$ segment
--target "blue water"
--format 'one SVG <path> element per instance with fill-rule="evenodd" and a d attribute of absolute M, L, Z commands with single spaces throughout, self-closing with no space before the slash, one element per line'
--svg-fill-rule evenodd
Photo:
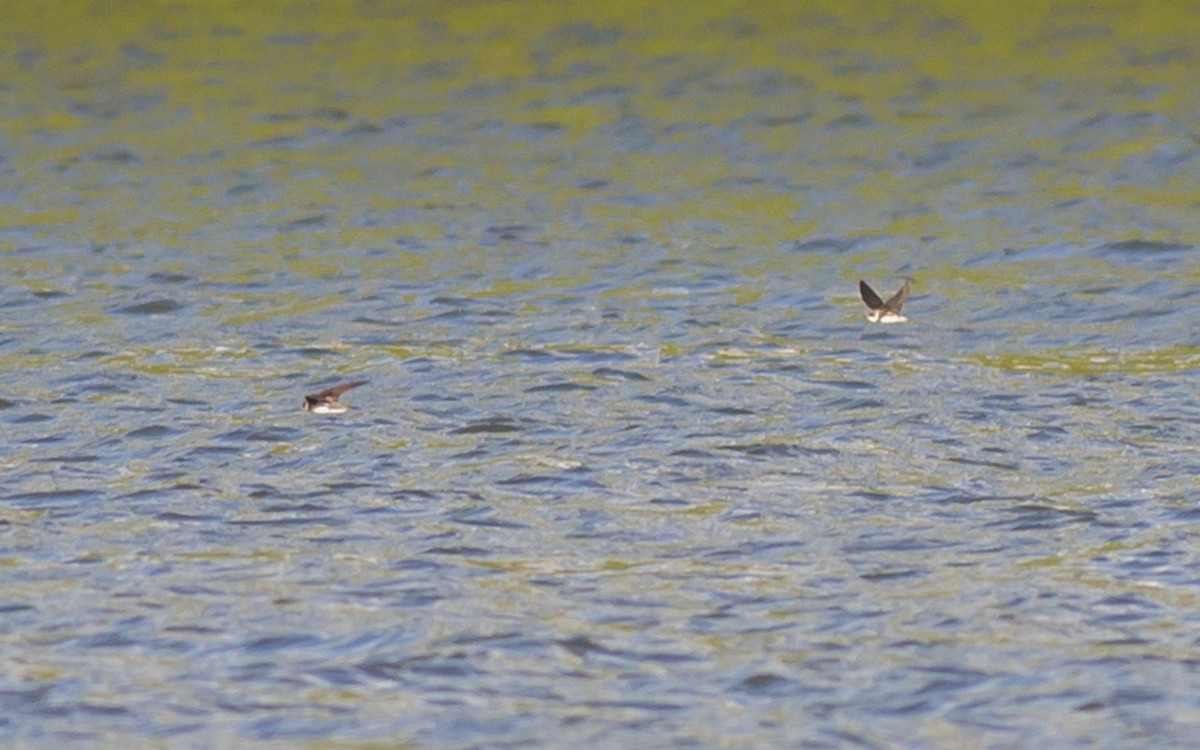
<path fill-rule="evenodd" d="M 232 18 L 175 36 L 150 21 L 76 56 L 26 39 L 5 67 L 22 123 L 5 158 L 0 343 L 0 736 L 7 745 L 371 747 L 1189 747 L 1200 722 L 1194 628 L 1200 591 L 1194 488 L 1200 469 L 1194 311 L 1200 268 L 1193 239 L 1191 110 L 1167 97 L 1180 61 L 1136 56 L 1102 70 L 1078 65 L 1086 51 L 1117 49 L 1106 34 L 1029 34 L 1029 56 L 1068 61 L 1041 74 L 983 67 L 937 77 L 903 54 L 869 50 L 896 30 L 866 23 L 851 41 L 827 30 L 859 23 L 831 9 L 825 24 L 738 23 L 705 4 L 709 47 L 668 55 L 687 30 L 541 18 L 523 31 L 520 12 L 463 25 L 470 6 L 396 14 L 433 34 L 411 62 L 391 62 L 389 45 L 357 59 L 347 82 L 330 76 L 331 49 L 373 40 L 374 10 L 351 13 L 345 36 L 311 34 L 303 18 L 268 31 Z M 860 277 L 887 293 L 914 277 L 906 325 L 869 326 L 855 288 Z M 469 56 L 532 35 L 536 74 L 512 77 Z M 344 416 L 319 418 L 300 409 L 304 394 L 360 378 Z M 939 32 L 963 54 L 976 48 L 963 30 L 921 8 L 903 34 Z M 212 38 L 221 41 L 199 85 L 187 61 Z M 1113 10 L 1086 28 L 1120 30 L 1130 19 Z M 38 107 L 24 106 L 38 79 L 50 84 Z M 747 53 L 767 47 L 780 54 L 775 69 Z M 1081 68 L 1100 94 L 1076 97 Z"/>

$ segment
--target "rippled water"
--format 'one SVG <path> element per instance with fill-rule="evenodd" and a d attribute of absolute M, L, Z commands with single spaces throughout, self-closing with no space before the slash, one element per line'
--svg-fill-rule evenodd
<path fill-rule="evenodd" d="M 712 2 L 603 9 L 585 3 L 462 3 L 269 10 L 182 3 L 125 12 L 82 3 L 49 25 L 32 2 L 7 11 L 0 109 L 15 128 L 2 142 L 0 324 L 0 737 L 10 745 L 425 747 L 1189 747 L 1198 728 L 1197 364 L 1195 18 L 1130 4 L 1065 5 L 1011 17 L 985 6 L 817 4 L 805 10 Z M 917 280 L 905 326 L 868 326 L 855 290 L 859 277 L 889 293 L 907 276 Z M 303 394 L 364 377 L 344 417 L 319 418 L 300 410 Z"/>

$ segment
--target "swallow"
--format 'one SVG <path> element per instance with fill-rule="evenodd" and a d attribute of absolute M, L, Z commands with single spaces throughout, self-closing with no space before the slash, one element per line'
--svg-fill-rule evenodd
<path fill-rule="evenodd" d="M 341 414 L 348 410 L 348 405 L 339 400 L 339 396 L 347 391 L 370 382 L 364 380 L 341 384 L 313 394 L 305 396 L 304 409 L 315 414 Z"/>
<path fill-rule="evenodd" d="M 888 324 L 906 322 L 907 318 L 901 314 L 901 309 L 911 290 L 911 280 L 906 280 L 900 290 L 885 302 L 879 296 L 865 281 L 859 280 L 859 286 L 860 294 L 868 309 L 865 314 L 867 319 L 871 322 Z"/>

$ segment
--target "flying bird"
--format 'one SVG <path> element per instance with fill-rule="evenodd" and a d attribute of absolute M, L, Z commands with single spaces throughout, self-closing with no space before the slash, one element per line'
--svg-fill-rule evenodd
<path fill-rule="evenodd" d="M 901 288 L 890 298 L 885 302 L 880 297 L 865 281 L 859 280 L 859 290 L 862 298 L 868 309 L 865 314 L 867 319 L 871 322 L 888 324 L 904 322 L 908 319 L 900 312 L 911 290 L 911 280 L 906 280 Z"/>
<path fill-rule="evenodd" d="M 346 412 L 349 406 L 338 399 L 340 395 L 352 389 L 368 383 L 368 380 L 350 382 L 334 386 L 323 391 L 305 396 L 304 409 L 315 414 L 340 414 Z"/>

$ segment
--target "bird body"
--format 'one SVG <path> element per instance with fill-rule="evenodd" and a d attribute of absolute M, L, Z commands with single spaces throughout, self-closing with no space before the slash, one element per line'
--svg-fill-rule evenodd
<path fill-rule="evenodd" d="M 349 406 L 339 400 L 339 396 L 347 391 L 370 382 L 363 380 L 350 382 L 338 385 L 316 393 L 305 396 L 304 409 L 315 414 L 327 415 L 344 413 L 348 410 Z"/>
<path fill-rule="evenodd" d="M 860 294 L 868 309 L 865 314 L 870 322 L 887 324 L 904 322 L 908 319 L 900 312 L 911 290 L 911 280 L 905 280 L 901 289 L 885 302 L 865 281 L 859 280 L 859 286 Z"/>

